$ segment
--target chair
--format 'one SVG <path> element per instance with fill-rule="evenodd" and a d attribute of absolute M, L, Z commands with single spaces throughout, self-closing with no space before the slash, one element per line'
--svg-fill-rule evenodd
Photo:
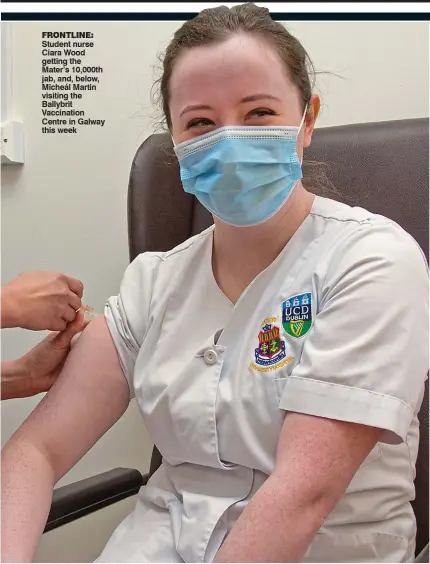
<path fill-rule="evenodd" d="M 321 161 L 329 166 L 329 177 L 339 191 L 339 195 L 332 197 L 386 216 L 401 224 L 418 242 L 429 259 L 429 224 L 428 209 L 429 187 L 429 119 L 412 119 L 396 121 L 362 124 L 316 129 L 312 145 L 305 154 L 305 160 Z M 213 219 L 196 199 L 182 191 L 177 163 L 174 157 L 171 140 L 168 134 L 151 135 L 139 148 L 132 163 L 128 196 L 128 221 L 130 260 L 145 251 L 162 251 L 170 249 L 209 226 Z M 137 493 L 161 463 L 161 456 L 154 446 L 149 474 L 143 476 L 136 470 L 118 468 L 111 471 L 55 490 L 51 509 L 45 531 L 48 531 Z M 413 506 L 417 521 L 417 562 L 428 562 L 429 522 L 429 407 L 427 382 L 427 392 L 419 415 L 421 432 L 419 453 L 416 468 L 416 497 Z"/>

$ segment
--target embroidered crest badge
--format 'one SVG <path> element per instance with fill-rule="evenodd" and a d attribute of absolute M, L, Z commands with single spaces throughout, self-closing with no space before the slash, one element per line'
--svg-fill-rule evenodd
<path fill-rule="evenodd" d="M 279 326 L 274 325 L 276 318 L 266 318 L 262 324 L 261 329 L 258 335 L 259 344 L 254 353 L 255 361 L 250 364 L 251 368 L 261 371 L 267 371 L 274 370 L 283 366 L 292 361 L 293 357 L 287 357 L 286 352 L 286 346 L 285 341 L 281 338 Z"/>
<path fill-rule="evenodd" d="M 311 327 L 312 323 L 312 293 L 305 293 L 293 296 L 282 303 L 282 325 L 287 334 L 295 338 L 300 338 L 307 334 Z"/>

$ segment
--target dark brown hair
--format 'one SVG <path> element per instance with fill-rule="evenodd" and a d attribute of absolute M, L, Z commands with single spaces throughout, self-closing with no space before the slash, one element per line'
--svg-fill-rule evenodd
<path fill-rule="evenodd" d="M 244 33 L 256 36 L 271 44 L 287 68 L 290 78 L 297 87 L 301 98 L 303 112 L 313 93 L 315 72 L 311 59 L 302 45 L 282 24 L 272 19 L 267 8 L 259 7 L 250 2 L 229 8 L 224 6 L 202 10 L 195 18 L 186 22 L 176 31 L 172 40 L 161 58 L 162 68 L 161 76 L 154 86 L 158 87 L 155 100 L 162 109 L 167 127 L 171 129 L 171 118 L 169 106 L 170 100 L 169 84 L 176 60 L 184 50 L 221 42 L 236 34 Z M 306 187 L 314 192 L 323 193 L 333 193 L 334 187 L 328 179 L 321 163 L 309 162 L 303 162 L 303 182 Z"/>

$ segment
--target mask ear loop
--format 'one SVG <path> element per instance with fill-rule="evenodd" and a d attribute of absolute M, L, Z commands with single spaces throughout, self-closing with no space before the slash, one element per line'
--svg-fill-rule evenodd
<path fill-rule="evenodd" d="M 304 112 L 298 129 L 297 136 L 298 137 L 302 128 L 304 124 L 307 113 L 308 108 L 308 104 L 306 104 Z M 303 154 L 302 157 L 300 161 L 300 165 L 304 164 L 303 163 Z"/>
<path fill-rule="evenodd" d="M 306 104 L 304 112 L 298 129 L 299 134 L 304 124 L 307 113 L 308 108 L 308 104 Z"/>

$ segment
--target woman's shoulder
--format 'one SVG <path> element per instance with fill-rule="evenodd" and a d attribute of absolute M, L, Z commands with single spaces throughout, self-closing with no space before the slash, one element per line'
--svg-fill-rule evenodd
<path fill-rule="evenodd" d="M 427 264 L 423 251 L 414 237 L 393 220 L 380 214 L 374 213 L 362 207 L 350 205 L 330 199 L 321 197 L 316 197 L 311 213 L 315 221 L 323 224 L 320 229 L 333 232 L 333 242 L 330 251 L 332 258 L 338 257 L 350 261 L 379 256 L 382 259 L 395 261 L 399 264 L 415 261 L 421 266 Z"/>
<path fill-rule="evenodd" d="M 168 251 L 149 251 L 139 254 L 134 260 L 132 264 L 138 265 L 142 268 L 152 268 L 162 266 L 163 269 L 176 269 L 180 263 L 184 263 L 192 257 L 205 251 L 212 240 L 213 225 L 202 232 L 191 237 Z"/>
<path fill-rule="evenodd" d="M 346 203 L 342 201 L 320 196 L 315 196 L 314 202 L 311 211 L 311 215 L 326 221 L 336 223 L 340 226 L 345 225 L 354 225 L 359 226 L 374 225 L 391 224 L 400 227 L 397 223 L 385 216 L 373 212 L 360 206 Z"/>
<path fill-rule="evenodd" d="M 171 285 L 173 279 L 180 273 L 187 272 L 191 269 L 195 273 L 200 265 L 204 265 L 206 256 L 210 256 L 209 253 L 212 247 L 212 236 L 213 226 L 198 234 L 195 235 L 168 251 L 149 251 L 139 254 L 127 268 L 124 278 L 126 280 L 132 278 L 139 287 L 145 287 L 151 294 L 155 285 L 161 292 Z"/>

